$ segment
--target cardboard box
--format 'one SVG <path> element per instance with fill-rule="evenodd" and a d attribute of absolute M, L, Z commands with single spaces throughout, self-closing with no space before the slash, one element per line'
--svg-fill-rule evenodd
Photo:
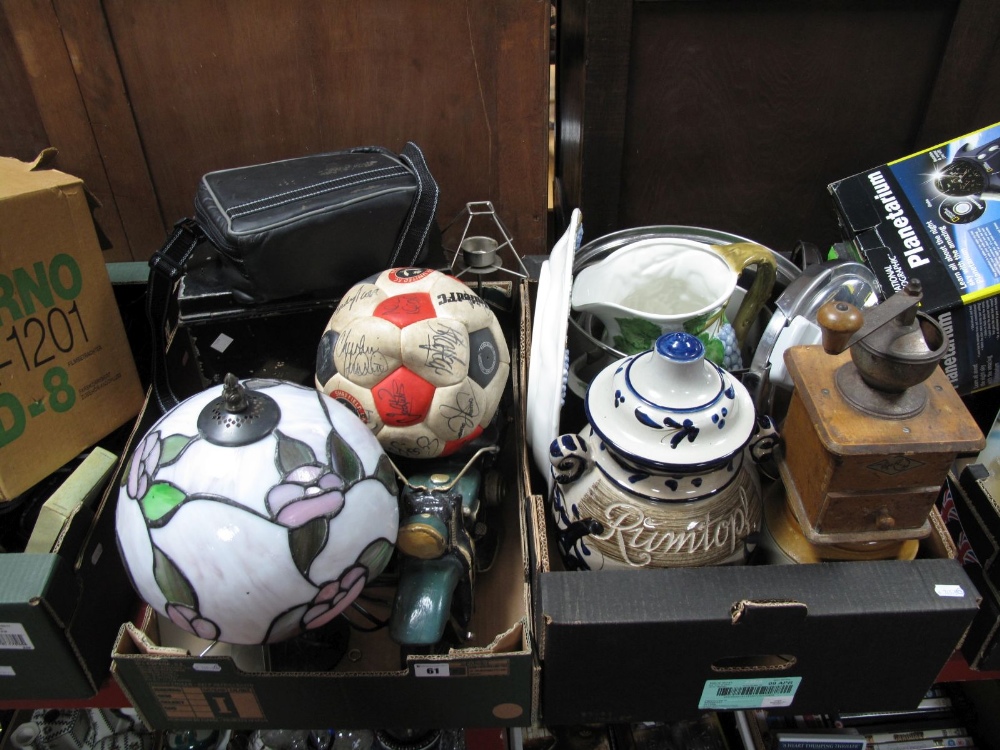
<path fill-rule="evenodd" d="M 987 445 L 977 456 L 956 461 L 943 492 L 942 513 L 950 521 L 949 526 L 953 536 L 958 535 L 959 559 L 983 596 L 983 603 L 962 645 L 962 653 L 973 670 L 1000 670 L 1000 416 L 987 433 Z"/>
<path fill-rule="evenodd" d="M 17 496 L 134 417 L 141 407 L 143 394 L 97 238 L 85 187 L 78 178 L 44 167 L 40 160 L 32 164 L 0 157 L 0 399 L 0 502 Z"/>
<path fill-rule="evenodd" d="M 118 456 L 98 446 L 94 446 L 66 480 L 42 505 L 24 551 L 28 553 L 46 553 L 55 550 L 75 551 L 79 545 L 74 544 L 72 534 L 89 529 L 94 517 L 93 513 L 96 497 L 104 491 L 111 474 L 118 462 Z M 78 514 L 83 516 L 82 521 L 77 521 Z"/>
<path fill-rule="evenodd" d="M 860 258 L 876 273 L 884 298 L 901 289 L 910 278 L 919 278 L 923 288 L 922 310 L 934 316 L 952 337 L 952 343 L 941 364 L 959 393 L 966 394 L 1000 383 L 1000 268 L 1000 134 L 1000 123 L 836 182 L 829 185 L 845 238 L 852 241 Z"/>
<path fill-rule="evenodd" d="M 234 295 L 222 275 L 217 258 L 212 254 L 196 251 L 195 261 L 179 282 L 177 297 L 177 327 L 178 345 L 185 347 L 203 388 L 220 383 L 229 371 L 241 378 L 259 377 L 264 378 L 279 377 L 304 385 L 313 385 L 316 366 L 315 348 L 339 299 L 297 299 L 249 305 Z"/>
<path fill-rule="evenodd" d="M 114 504 L 108 496 L 116 497 L 121 461 L 108 471 L 105 451 L 119 453 L 130 433 L 124 426 L 103 442 L 105 449 L 98 447 L 79 466 L 54 494 L 49 520 L 36 525 L 31 541 L 39 551 L 0 553 L 0 705 L 30 701 L 37 705 L 52 705 L 58 701 L 91 699 L 110 678 L 111 649 L 123 618 L 132 617 L 138 602 L 118 555 L 114 533 Z M 49 547 L 41 551 L 42 537 L 49 536 Z"/>
<path fill-rule="evenodd" d="M 471 643 L 446 654 L 401 658 L 400 647 L 389 639 L 386 627 L 371 633 L 350 630 L 347 655 L 329 669 L 309 661 L 299 671 L 278 671 L 275 647 L 236 647 L 220 643 L 202 655 L 208 643 L 191 639 L 147 609 L 138 623 L 124 623 L 114 646 L 112 673 L 147 725 L 153 729 L 230 727 L 235 728 L 310 728 L 332 726 L 359 728 L 440 726 L 469 727 L 525 726 L 535 721 L 539 674 L 533 650 L 524 487 L 518 482 L 519 440 L 523 430 L 516 415 L 501 450 L 501 467 L 511 484 L 502 507 L 502 538 L 499 553 L 491 568 L 476 577 Z M 512 366 L 511 386 L 515 404 L 522 389 L 518 374 Z M 517 325 L 517 307 L 500 323 L 508 330 Z M 516 336 L 510 347 L 512 360 L 521 358 L 521 345 Z M 156 415 L 144 415 L 143 421 L 148 429 Z M 249 362 L 257 368 L 259 358 Z"/>
<path fill-rule="evenodd" d="M 247 303 L 244 295 L 233 293 L 230 270 L 215 248 L 204 242 L 194 250 L 178 285 L 175 314 L 177 335 L 182 339 L 175 345 L 183 347 L 202 388 L 221 383 L 226 374 L 231 372 L 241 378 L 258 377 L 263 378 L 278 377 L 304 385 L 312 385 L 315 374 L 315 347 L 339 301 L 339 297 L 321 294 L 259 303 Z M 425 262 L 426 267 L 444 268 L 447 264 L 440 247 L 434 247 Z M 509 283 L 505 296 L 510 297 Z"/>
<path fill-rule="evenodd" d="M 970 669 L 974 672 L 995 672 L 1000 669 L 1000 594 L 983 575 L 982 570 L 973 567 L 966 570 L 983 597 L 980 609 L 977 613 L 961 645 L 961 654 Z"/>
<path fill-rule="evenodd" d="M 632 570 L 565 571 L 554 551 L 543 480 L 526 453 L 523 464 L 531 494 L 533 549 L 539 571 L 533 585 L 538 655 L 542 666 L 541 720 L 547 724 L 694 719 L 704 711 L 759 708 L 796 713 L 904 709 L 917 705 L 955 649 L 977 610 L 979 594 L 955 559 Z M 530 336 L 532 282 L 525 282 L 522 335 Z"/>
<path fill-rule="evenodd" d="M 1000 415 L 987 432 L 986 446 L 978 455 L 961 459 L 957 461 L 949 478 L 962 528 L 968 536 L 970 546 L 975 558 L 994 588 L 1000 589 Z"/>

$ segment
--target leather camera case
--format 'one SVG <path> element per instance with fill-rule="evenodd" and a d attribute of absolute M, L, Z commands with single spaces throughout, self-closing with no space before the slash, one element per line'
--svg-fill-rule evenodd
<path fill-rule="evenodd" d="M 355 283 L 386 268 L 419 264 L 427 255 L 429 245 L 441 240 L 434 218 L 439 192 L 418 148 L 410 142 L 399 156 L 380 147 L 364 147 L 212 172 L 202 177 L 195 198 L 195 218 L 204 233 L 225 259 L 232 291 L 244 302 L 259 302 L 305 295 L 329 295 L 342 292 Z"/>

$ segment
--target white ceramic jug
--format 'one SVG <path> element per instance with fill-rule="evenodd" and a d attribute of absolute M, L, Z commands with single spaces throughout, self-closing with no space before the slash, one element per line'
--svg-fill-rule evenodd
<path fill-rule="evenodd" d="M 743 242 L 724 245 L 714 245 L 677 238 L 650 238 L 636 241 L 620 248 L 598 263 L 583 268 L 574 279 L 571 304 L 575 310 L 593 313 L 605 327 L 605 341 L 626 355 L 648 350 L 661 333 L 683 331 L 701 338 L 708 360 L 735 370 L 742 365 L 737 358 L 747 331 L 771 293 L 776 277 L 777 262 L 772 251 L 755 243 Z M 725 316 L 725 309 L 737 285 L 740 273 L 749 266 L 756 266 L 755 278 L 730 326 Z"/>

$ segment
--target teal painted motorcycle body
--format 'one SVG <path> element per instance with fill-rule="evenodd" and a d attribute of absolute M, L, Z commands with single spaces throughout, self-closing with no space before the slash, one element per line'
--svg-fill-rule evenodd
<path fill-rule="evenodd" d="M 436 471 L 414 475 L 408 478 L 400 496 L 401 521 L 400 535 L 418 528 L 437 543 L 421 547 L 419 556 L 400 549 L 400 574 L 389 624 L 389 636 L 404 649 L 404 653 L 433 653 L 447 637 L 446 631 L 450 622 L 459 640 L 467 634 L 473 610 L 473 595 L 477 565 L 477 544 L 486 534 L 485 525 L 479 521 L 484 474 L 474 460 L 466 465 L 443 464 L 435 467 Z"/>
<path fill-rule="evenodd" d="M 395 642 L 406 645 L 428 647 L 438 643 L 443 639 L 446 626 L 451 615 L 452 601 L 456 588 L 465 576 L 465 569 L 455 556 L 448 555 L 432 560 L 422 560 L 410 557 L 404 558 L 401 569 L 400 584 L 397 589 L 390 626 L 390 636 Z"/>

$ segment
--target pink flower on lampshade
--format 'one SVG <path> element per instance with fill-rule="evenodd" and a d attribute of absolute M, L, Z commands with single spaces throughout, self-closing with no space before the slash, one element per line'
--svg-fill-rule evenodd
<path fill-rule="evenodd" d="M 354 600 L 364 587 L 367 581 L 367 568 L 362 565 L 357 565 L 348 569 L 340 578 L 323 586 L 314 598 L 311 606 L 303 617 L 303 621 L 307 629 L 314 629 L 326 624 L 341 613 Z"/>
<path fill-rule="evenodd" d="M 289 528 L 297 528 L 319 517 L 333 518 L 342 510 L 344 503 L 343 489 L 344 485 L 342 478 L 327 467 L 310 464 L 298 467 L 287 474 L 282 482 L 271 489 L 267 496 L 267 506 L 276 522 Z"/>
<path fill-rule="evenodd" d="M 148 489 L 161 456 L 161 443 L 159 431 L 154 431 L 146 436 L 135 451 L 128 471 L 126 491 L 129 497 L 137 500 L 142 498 Z"/>
<path fill-rule="evenodd" d="M 197 610 L 184 605 L 170 603 L 166 605 L 166 613 L 174 624 L 186 631 L 206 640 L 216 640 L 219 636 L 219 628 L 215 623 L 201 616 Z"/>

